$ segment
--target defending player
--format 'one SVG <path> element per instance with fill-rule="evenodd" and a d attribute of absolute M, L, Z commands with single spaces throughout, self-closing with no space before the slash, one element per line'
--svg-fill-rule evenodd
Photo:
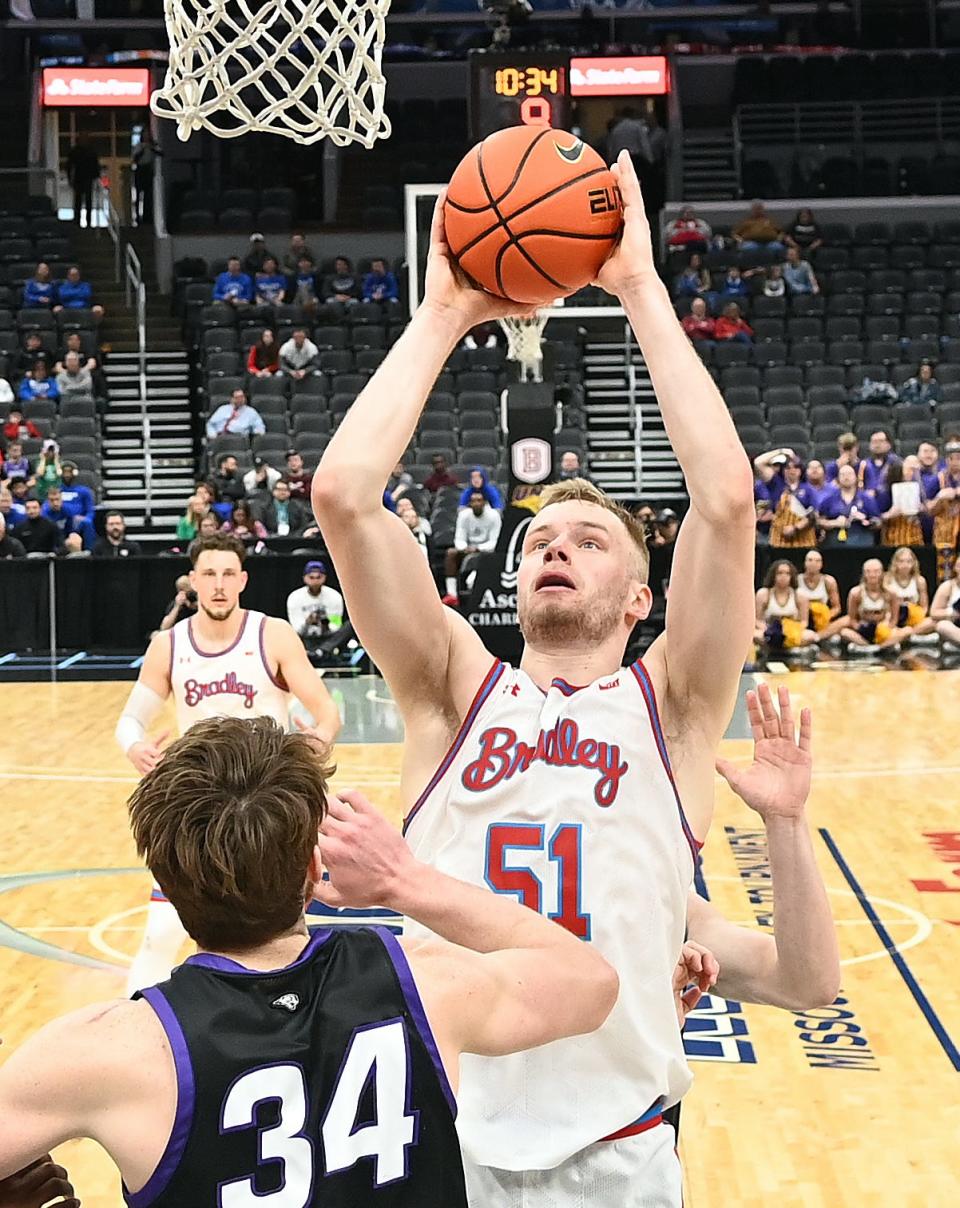
<path fill-rule="evenodd" d="M 670 979 L 682 942 L 698 839 L 706 835 L 712 812 L 715 749 L 728 721 L 752 629 L 754 516 L 752 472 L 721 397 L 680 327 L 654 265 L 650 234 L 634 169 L 625 155 L 615 167 L 625 205 L 624 238 L 601 272 L 599 283 L 621 300 L 644 352 L 668 432 L 687 480 L 691 506 L 677 538 L 665 632 L 642 663 L 620 667 L 630 633 L 651 608 L 644 535 L 634 518 L 585 482 L 550 487 L 524 538 L 517 605 L 527 648 L 517 670 L 492 659 L 465 620 L 441 605 L 426 567 L 405 526 L 381 506 L 383 487 L 396 460 L 410 443 L 432 381 L 468 329 L 516 307 L 469 288 L 454 270 L 443 238 L 442 197 L 435 214 L 424 304 L 337 430 L 313 481 L 314 508 L 362 642 L 384 674 L 403 715 L 407 737 L 402 778 L 411 844 L 419 857 L 472 883 L 514 896 L 597 945 L 621 974 L 621 999 L 605 1026 L 587 1040 L 559 1043 L 495 1063 L 471 1057 L 464 1062 L 460 1122 L 472 1202 L 478 1205 L 680 1205 L 681 1181 L 670 1128 L 656 1127 L 662 1107 L 676 1102 L 690 1083 L 670 994 Z"/>
<path fill-rule="evenodd" d="M 333 743 L 341 725 L 338 709 L 308 659 L 300 640 L 288 622 L 240 607 L 239 600 L 247 582 L 244 545 L 230 534 L 218 534 L 196 540 L 191 547 L 190 583 L 198 598 L 197 614 L 154 636 L 114 734 L 121 748 L 141 775 L 150 771 L 159 761 L 167 732 L 151 740 L 145 734 L 169 695 L 173 694 L 180 734 L 204 718 L 268 716 L 287 728 L 291 696 L 300 701 L 316 723 L 308 728 L 297 718 L 297 725 L 326 745 Z M 168 977 L 186 935 L 173 907 L 155 887 L 150 901 L 144 938 L 128 976 L 128 994 Z"/>
<path fill-rule="evenodd" d="M 118 1167 L 131 1208 L 239 1208 L 254 1204 L 284 1208 L 466 1208 L 453 1095 L 462 1051 L 498 1055 L 594 1029 L 606 1018 L 617 996 L 617 977 L 599 952 L 517 904 L 453 880 L 415 861 L 401 836 L 358 794 L 326 800 L 326 773 L 309 739 L 263 719 L 202 720 L 174 744 L 129 800 L 136 845 L 201 948 L 164 983 L 129 999 L 87 1006 L 44 1027 L 0 1068 L 0 1179 L 68 1138 L 89 1137 L 101 1143 Z M 315 931 L 309 938 L 303 908 L 315 890 L 328 905 L 386 905 L 407 913 L 442 938 L 418 945 L 380 929 Z M 319 884 L 325 864 L 331 883 Z"/>

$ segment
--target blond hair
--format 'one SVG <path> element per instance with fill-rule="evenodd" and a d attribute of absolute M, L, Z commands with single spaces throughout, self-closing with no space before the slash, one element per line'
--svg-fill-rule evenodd
<path fill-rule="evenodd" d="M 620 504 L 588 480 L 581 478 L 575 478 L 547 485 L 539 495 L 540 512 L 550 505 L 574 501 L 591 504 L 602 508 L 616 517 L 624 526 L 636 550 L 638 562 L 638 576 L 643 582 L 647 581 L 649 569 L 649 555 L 644 524 Z"/>

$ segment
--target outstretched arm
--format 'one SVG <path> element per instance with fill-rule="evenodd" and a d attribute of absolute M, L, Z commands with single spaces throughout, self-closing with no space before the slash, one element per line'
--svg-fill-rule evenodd
<path fill-rule="evenodd" d="M 748 710 L 755 743 L 754 764 L 745 768 L 718 758 L 717 768 L 737 794 L 762 817 L 766 830 L 774 906 L 774 936 L 729 923 L 710 903 L 691 893 L 688 908 L 688 937 L 710 949 L 720 966 L 719 993 L 727 997 L 802 1011 L 834 1002 L 841 983 L 836 933 L 823 883 L 817 866 L 804 809 L 810 788 L 812 723 L 809 709 L 801 711 L 799 740 L 795 739 L 789 692 L 784 686 L 779 689 L 779 717 L 768 685 L 747 694 Z"/>
<path fill-rule="evenodd" d="M 694 726 L 711 749 L 720 739 L 732 709 L 739 675 L 752 632 L 755 519 L 752 470 L 723 399 L 699 357 L 684 335 L 654 265 L 649 228 L 635 171 L 626 152 L 613 167 L 624 201 L 624 231 L 621 243 L 600 272 L 599 285 L 620 297 L 650 372 L 668 436 L 685 476 L 691 505 L 677 537 L 660 659 L 665 663 L 666 707 L 675 723 L 682 716 L 684 726 Z"/>
<path fill-rule="evenodd" d="M 383 673 L 404 713 L 445 700 L 458 719 L 465 712 L 490 660 L 477 636 L 441 603 L 427 565 L 405 523 L 382 506 L 383 495 L 389 475 L 411 441 L 428 394 L 444 362 L 468 330 L 482 322 L 510 312 L 511 305 L 469 287 L 456 272 L 444 239 L 441 195 L 435 212 L 425 284 L 425 300 L 388 356 L 347 413 L 324 454 L 312 484 L 313 510 L 336 567 L 350 616 L 361 641 Z M 460 684 L 464 699 L 448 699 L 448 683 Z"/>

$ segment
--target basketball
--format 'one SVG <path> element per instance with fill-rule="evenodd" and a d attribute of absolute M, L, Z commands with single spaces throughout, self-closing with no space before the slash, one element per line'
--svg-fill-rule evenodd
<path fill-rule="evenodd" d="M 464 273 L 486 291 L 525 304 L 542 304 L 572 293 L 593 281 L 618 238 L 622 223 L 622 207 L 619 190 L 610 171 L 599 154 L 571 133 L 543 127 L 521 126 L 499 130 L 471 149 L 454 171 L 448 189 L 444 217 L 448 246 Z"/>

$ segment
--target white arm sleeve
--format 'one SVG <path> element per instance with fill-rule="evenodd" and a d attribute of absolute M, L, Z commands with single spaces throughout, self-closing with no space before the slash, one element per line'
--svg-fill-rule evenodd
<path fill-rule="evenodd" d="M 136 743 L 144 740 L 146 730 L 164 705 L 164 699 L 148 686 L 137 682 L 131 692 L 115 728 L 115 738 L 124 754 Z"/>

